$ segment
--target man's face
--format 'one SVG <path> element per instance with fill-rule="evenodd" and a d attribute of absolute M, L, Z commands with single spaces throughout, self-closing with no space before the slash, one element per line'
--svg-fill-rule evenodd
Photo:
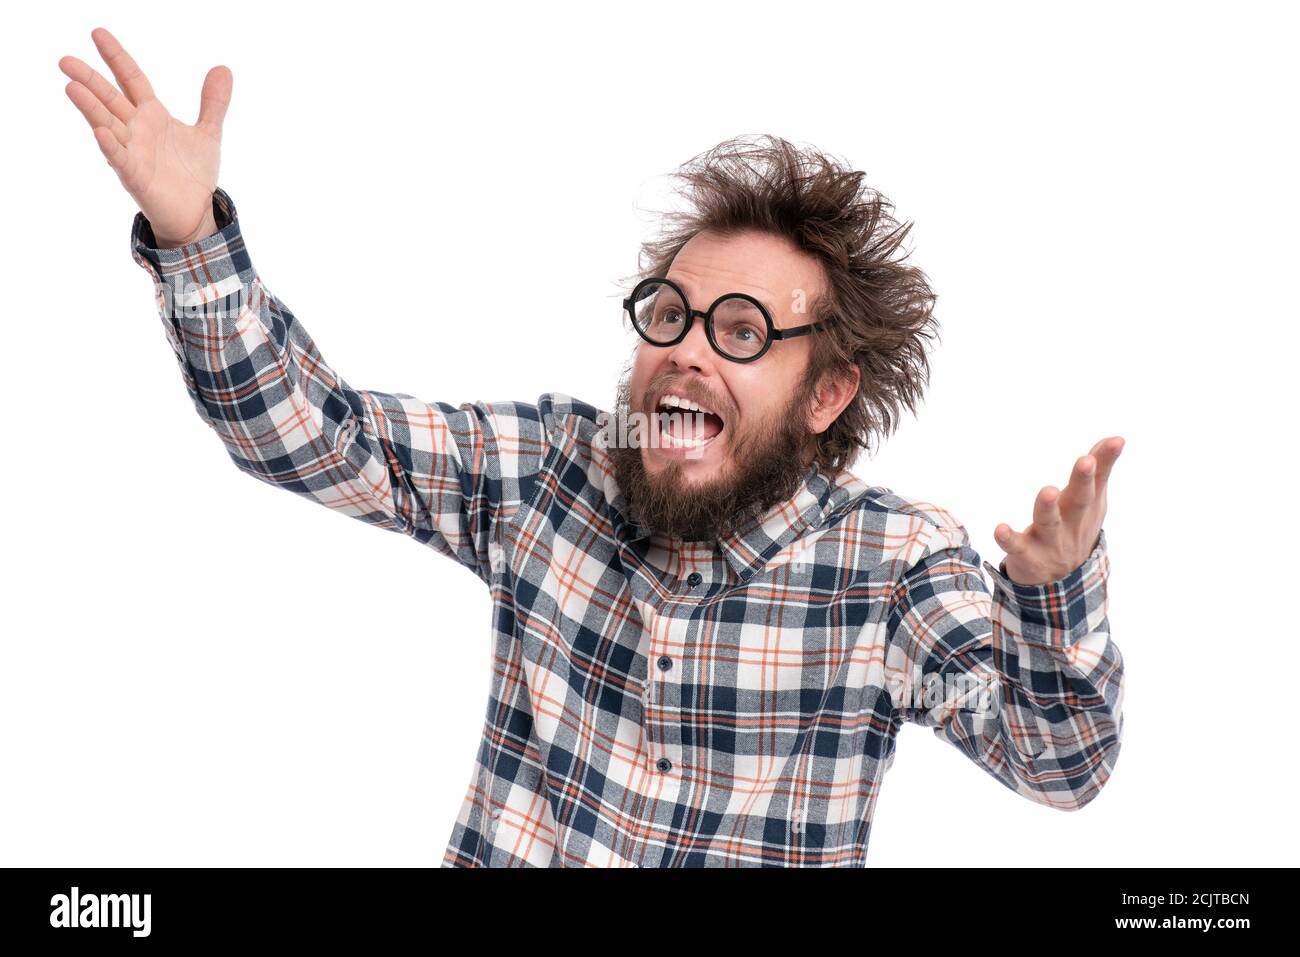
<path fill-rule="evenodd" d="M 670 417 L 668 433 L 636 450 L 623 450 L 614 456 L 618 480 L 651 524 L 678 534 L 716 537 L 740 520 L 790 494 L 811 462 L 810 437 L 828 427 L 854 394 L 846 382 L 814 396 L 804 382 L 811 349 L 811 335 L 777 342 L 756 362 L 736 363 L 717 355 L 708 342 L 703 321 L 697 318 L 684 340 L 666 348 L 641 341 L 628 377 L 620 385 L 620 407 L 630 413 L 676 412 L 675 421 L 686 423 L 683 435 Z M 778 330 L 811 323 L 810 309 L 824 288 L 820 264 L 779 237 L 753 231 L 729 236 L 700 232 L 679 251 L 666 275 L 685 291 L 692 308 L 706 310 L 720 295 L 744 292 L 765 303 Z M 674 404 L 673 396 L 711 411 L 702 436 L 692 429 L 697 416 Z"/>

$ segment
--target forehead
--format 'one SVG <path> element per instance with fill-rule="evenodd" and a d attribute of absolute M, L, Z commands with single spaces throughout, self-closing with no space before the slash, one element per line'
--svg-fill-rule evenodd
<path fill-rule="evenodd" d="M 775 318 L 790 315 L 795 298 L 801 293 L 810 301 L 821 288 L 822 276 L 820 264 L 783 237 L 754 231 L 725 235 L 705 231 L 693 236 L 675 256 L 666 276 L 682 286 L 695 308 L 705 308 L 718 297 L 731 292 L 745 292 L 768 304 Z"/>

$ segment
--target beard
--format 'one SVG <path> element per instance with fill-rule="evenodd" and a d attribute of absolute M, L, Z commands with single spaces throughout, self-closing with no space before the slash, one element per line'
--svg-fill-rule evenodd
<path fill-rule="evenodd" d="M 635 519 L 652 530 L 691 541 L 717 541 L 766 512 L 772 506 L 793 496 L 811 465 L 803 460 L 811 435 L 804 423 L 811 390 L 806 382 L 798 387 L 790 402 L 764 422 L 753 423 L 727 437 L 728 459 L 720 476 L 703 483 L 686 482 L 680 462 L 670 462 L 653 475 L 645 467 L 640 446 L 614 443 L 608 448 L 616 480 Z M 619 381 L 615 416 L 626 417 L 631 414 L 630 371 Z"/>

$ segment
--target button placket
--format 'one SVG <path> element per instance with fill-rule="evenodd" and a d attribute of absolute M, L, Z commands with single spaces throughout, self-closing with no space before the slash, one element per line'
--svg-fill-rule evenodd
<path fill-rule="evenodd" d="M 646 698 L 652 696 L 658 713 L 653 723 L 647 722 L 647 768 L 652 775 L 662 778 L 666 777 L 676 786 L 680 784 L 679 772 L 682 760 L 679 687 L 675 679 L 677 671 L 673 650 L 682 646 L 682 638 L 691 621 L 674 615 L 670 612 L 656 615 L 651 635 L 649 666 L 646 684 Z"/>

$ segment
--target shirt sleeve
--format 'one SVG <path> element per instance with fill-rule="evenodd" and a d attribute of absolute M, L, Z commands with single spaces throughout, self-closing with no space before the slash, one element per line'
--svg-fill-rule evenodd
<path fill-rule="evenodd" d="M 217 434 L 237 467 L 263 482 L 286 489 L 350 517 L 409 536 L 460 562 L 489 583 L 499 555 L 501 529 L 531 492 L 547 447 L 547 433 L 539 405 L 513 402 L 451 404 L 421 401 L 411 395 L 354 389 L 332 369 L 295 315 L 265 286 L 250 260 L 232 199 L 219 188 L 212 198 L 218 231 L 196 243 L 160 250 L 145 215 L 136 213 L 131 237 L 134 260 L 151 274 L 164 330 L 197 413 Z M 336 270 L 337 264 L 327 259 L 322 268 Z"/>
<path fill-rule="evenodd" d="M 1079 810 L 1097 795 L 1115 767 L 1122 738 L 1123 659 L 1110 634 L 1107 612 L 1108 559 L 1104 530 L 1089 558 L 1062 579 L 1041 585 L 1018 585 L 986 561 L 983 566 L 994 578 L 991 595 L 964 526 L 929 526 L 921 558 L 899 580 L 891 606 L 886 678 L 899 720 L 927 726 L 1010 789 L 1038 803 L 1065 810 Z"/>

